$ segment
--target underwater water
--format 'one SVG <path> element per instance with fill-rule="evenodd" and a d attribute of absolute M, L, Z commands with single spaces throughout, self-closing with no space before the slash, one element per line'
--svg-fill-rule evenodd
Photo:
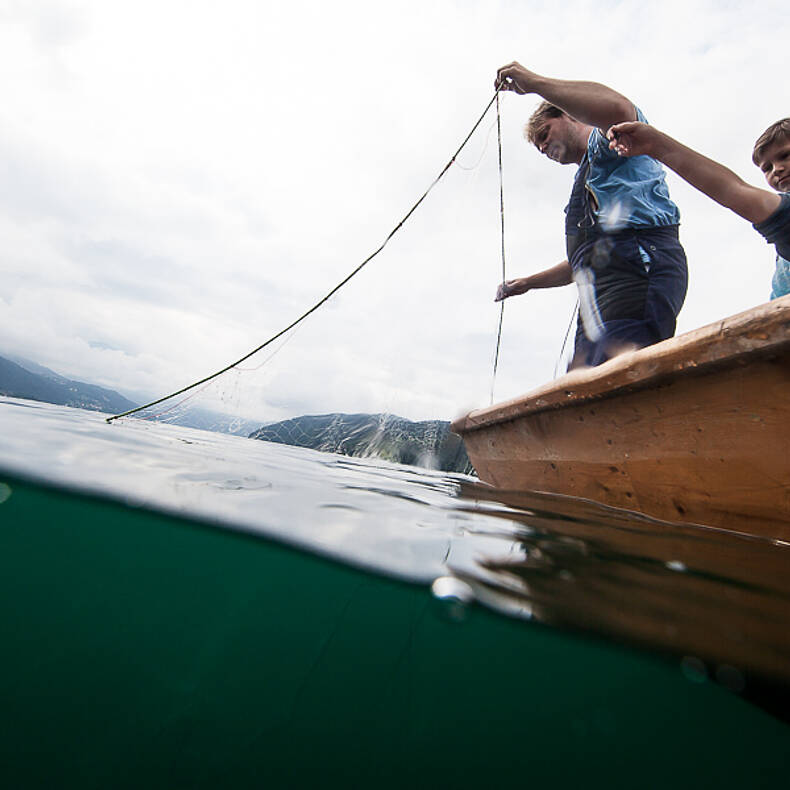
<path fill-rule="evenodd" d="M 502 494 L 466 477 L 131 419 L 107 425 L 100 414 L 27 401 L 0 398 L 0 699 L 0 761 L 13 786 L 299 786 L 308 784 L 397 787 L 513 781 L 564 786 L 776 786 L 790 766 L 790 588 L 787 544 L 690 525 L 667 523 L 577 500 L 536 493 Z"/>

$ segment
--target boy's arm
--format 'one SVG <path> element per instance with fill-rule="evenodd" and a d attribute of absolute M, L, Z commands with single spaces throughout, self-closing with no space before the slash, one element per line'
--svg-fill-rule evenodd
<path fill-rule="evenodd" d="M 633 104 L 625 97 L 605 85 L 593 82 L 561 80 L 545 77 L 530 71 L 516 61 L 498 69 L 495 87 L 521 94 L 536 93 L 559 108 L 578 121 L 605 130 L 615 123 L 636 119 L 636 111 Z"/>
<path fill-rule="evenodd" d="M 723 165 L 708 158 L 668 136 L 654 127 L 638 122 L 628 122 L 615 125 L 607 133 L 612 149 L 623 156 L 648 155 L 658 160 L 671 169 L 696 188 L 727 208 L 753 223 L 763 222 L 779 208 L 780 199 L 777 194 L 753 186 L 745 182 L 731 170 Z"/>

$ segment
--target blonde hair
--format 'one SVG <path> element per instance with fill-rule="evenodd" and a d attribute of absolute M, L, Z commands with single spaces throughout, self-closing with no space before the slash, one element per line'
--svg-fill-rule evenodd
<path fill-rule="evenodd" d="M 547 120 L 565 115 L 564 111 L 549 102 L 544 100 L 538 106 L 528 120 L 524 128 L 524 135 L 528 141 L 537 147 L 537 137 L 540 131 Z"/>
<path fill-rule="evenodd" d="M 790 138 L 790 118 L 784 118 L 774 123 L 765 130 L 756 141 L 754 146 L 752 158 L 754 164 L 760 166 L 760 159 L 765 149 L 770 145 L 783 137 Z"/>

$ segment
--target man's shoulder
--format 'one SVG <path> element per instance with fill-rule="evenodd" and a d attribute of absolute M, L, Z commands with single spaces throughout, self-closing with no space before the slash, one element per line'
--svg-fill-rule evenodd
<path fill-rule="evenodd" d="M 596 160 L 607 159 L 613 162 L 618 161 L 625 162 L 629 159 L 620 156 L 614 151 L 609 148 L 609 141 L 606 136 L 607 130 L 602 130 L 594 127 L 588 138 L 588 155 L 592 163 Z M 636 120 L 646 124 L 649 123 L 641 110 L 638 106 L 633 105 L 636 115 Z"/>

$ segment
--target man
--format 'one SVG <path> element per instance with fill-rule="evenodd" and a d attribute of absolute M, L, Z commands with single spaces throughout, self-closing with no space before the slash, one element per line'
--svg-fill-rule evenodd
<path fill-rule="evenodd" d="M 668 194 L 663 167 L 647 155 L 624 159 L 611 150 L 604 131 L 623 121 L 646 121 L 643 115 L 629 100 L 601 83 L 558 80 L 535 74 L 515 61 L 497 70 L 496 87 L 522 94 L 534 93 L 544 98 L 524 129 L 527 139 L 554 162 L 579 165 L 566 212 L 566 260 L 544 271 L 502 283 L 497 290 L 496 301 L 534 289 L 578 283 L 580 306 L 574 353 L 569 368 L 600 364 L 624 350 L 647 346 L 674 335 L 677 315 L 682 306 L 687 288 L 686 256 L 678 238 L 679 211 Z"/>

